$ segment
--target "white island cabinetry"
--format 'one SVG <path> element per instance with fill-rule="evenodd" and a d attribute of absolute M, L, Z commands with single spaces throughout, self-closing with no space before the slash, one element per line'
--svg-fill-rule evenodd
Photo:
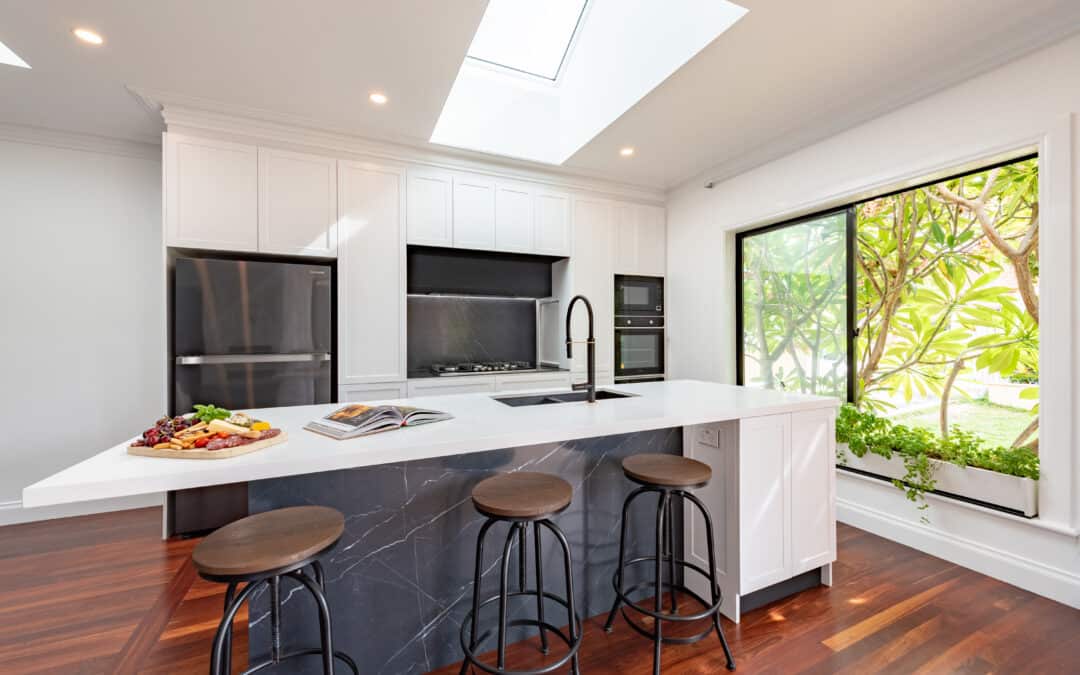
<path fill-rule="evenodd" d="M 744 418 L 740 420 L 684 428 L 684 454 L 709 464 L 713 471 L 713 481 L 697 493 L 710 509 L 713 519 L 719 583 L 724 597 L 723 613 L 737 622 L 740 615 L 740 597 L 820 567 L 822 583 L 831 584 L 831 564 L 836 558 L 835 519 L 835 410 L 829 408 Z M 709 564 L 707 539 L 703 519 L 689 507 L 684 512 L 685 547 L 687 559 L 707 569 Z M 701 594 L 707 592 L 704 582 L 688 574 L 689 586 Z"/>

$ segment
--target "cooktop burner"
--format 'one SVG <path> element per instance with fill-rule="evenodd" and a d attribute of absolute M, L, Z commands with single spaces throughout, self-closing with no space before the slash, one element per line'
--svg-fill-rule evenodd
<path fill-rule="evenodd" d="M 488 372 L 500 372 L 524 370 L 534 370 L 535 366 L 531 362 L 523 361 L 494 361 L 490 362 L 470 362 L 454 364 L 432 364 L 431 371 L 437 375 L 453 375 Z"/>

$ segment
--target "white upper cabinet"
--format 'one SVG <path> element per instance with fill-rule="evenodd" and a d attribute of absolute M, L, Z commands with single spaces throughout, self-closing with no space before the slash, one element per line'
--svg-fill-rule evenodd
<path fill-rule="evenodd" d="M 496 244 L 495 211 L 495 184 L 493 180 L 471 175 L 455 175 L 453 179 L 453 245 L 460 248 L 481 249 L 494 249 Z"/>
<path fill-rule="evenodd" d="M 613 228 L 614 214 L 613 203 L 605 200 L 584 198 L 575 198 L 573 215 L 574 255 L 571 259 L 572 273 L 571 294 L 581 294 L 588 298 L 594 310 L 594 325 L 596 344 L 596 362 L 597 376 L 601 383 L 608 383 L 613 376 L 614 362 L 614 275 L 613 266 L 614 232 Z M 575 307 L 572 326 L 575 339 L 585 339 L 588 331 L 587 313 L 584 307 Z M 572 369 L 576 374 L 584 371 L 586 362 L 584 345 L 576 345 Z"/>
<path fill-rule="evenodd" d="M 338 174 L 341 241 L 338 256 L 338 343 L 339 385 L 405 381 L 405 357 L 406 341 L 406 274 L 404 228 L 406 178 L 404 167 L 389 163 L 340 161 Z"/>
<path fill-rule="evenodd" d="M 535 195 L 535 212 L 534 216 L 535 226 L 535 249 L 536 253 L 558 256 L 571 256 L 570 200 L 568 195 L 539 189 Z"/>
<path fill-rule="evenodd" d="M 190 137 L 167 133 L 164 144 L 164 186 L 166 243 L 170 246 L 243 251 L 258 251 L 258 154 L 256 146 L 216 140 Z"/>
<path fill-rule="evenodd" d="M 534 218 L 533 189 L 528 185 L 517 183 L 500 183 L 496 185 L 495 202 L 496 232 L 496 249 L 500 251 L 532 253 L 534 245 Z"/>
<path fill-rule="evenodd" d="M 434 246 L 453 246 L 453 176 L 449 172 L 412 167 L 408 171 L 407 196 L 407 243 Z"/>
<path fill-rule="evenodd" d="M 259 186 L 258 241 L 260 252 L 331 257 L 337 254 L 337 159 L 267 148 L 258 148 Z"/>
<path fill-rule="evenodd" d="M 666 271 L 666 233 L 664 209 L 656 206 L 621 203 L 616 206 L 615 273 L 620 274 L 651 276 L 663 276 Z"/>

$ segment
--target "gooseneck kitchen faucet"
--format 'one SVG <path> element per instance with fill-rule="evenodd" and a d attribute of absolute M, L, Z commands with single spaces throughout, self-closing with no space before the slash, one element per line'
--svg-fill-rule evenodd
<path fill-rule="evenodd" d="M 588 315 L 588 338 L 584 341 L 587 346 L 587 382 L 572 384 L 571 388 L 575 391 L 586 390 L 588 394 L 588 402 L 596 402 L 596 364 L 593 309 L 589 300 L 584 295 L 575 295 L 569 303 L 566 315 L 566 350 L 567 358 L 573 358 L 572 347 L 574 343 L 571 330 L 571 322 L 574 306 L 579 300 L 585 303 Z"/>

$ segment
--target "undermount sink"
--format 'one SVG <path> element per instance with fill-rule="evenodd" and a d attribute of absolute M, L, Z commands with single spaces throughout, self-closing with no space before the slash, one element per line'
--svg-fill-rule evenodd
<path fill-rule="evenodd" d="M 517 407 L 581 402 L 588 401 L 588 391 L 572 391 L 568 392 L 538 394 L 500 397 L 493 397 L 493 399 L 508 406 Z M 633 397 L 638 395 L 603 389 L 597 389 L 596 394 L 596 401 Z"/>

